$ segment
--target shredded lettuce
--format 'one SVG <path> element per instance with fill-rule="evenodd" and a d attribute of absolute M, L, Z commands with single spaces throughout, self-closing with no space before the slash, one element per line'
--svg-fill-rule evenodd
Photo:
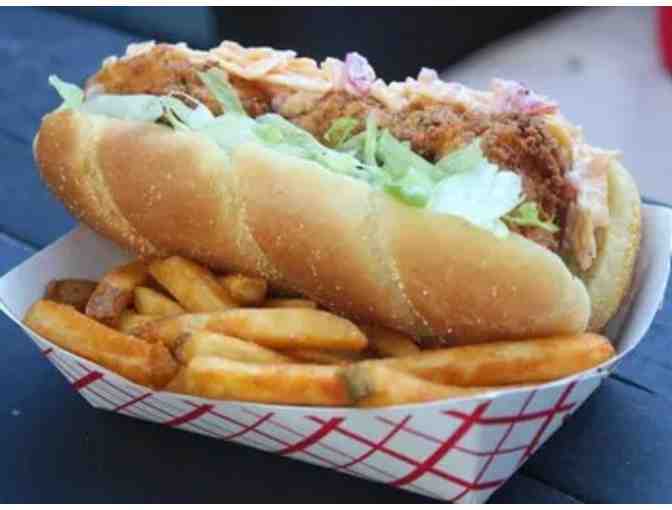
<path fill-rule="evenodd" d="M 48 79 L 50 85 L 52 85 L 63 100 L 62 105 L 58 108 L 59 110 L 79 108 L 84 101 L 84 92 L 78 86 L 62 81 L 57 75 L 50 75 Z"/>
<path fill-rule="evenodd" d="M 227 76 L 221 69 L 213 68 L 203 73 L 199 73 L 199 77 L 211 93 L 220 104 L 225 112 L 235 113 L 246 116 L 247 114 L 239 98 L 234 89 L 230 85 L 228 81 Z"/>
<path fill-rule="evenodd" d="M 284 137 L 282 131 L 275 126 L 267 124 L 262 124 L 255 127 L 254 131 L 261 141 L 267 144 L 272 145 L 276 145 L 281 143 L 284 141 Z"/>
<path fill-rule="evenodd" d="M 508 229 L 500 219 L 513 210 L 520 204 L 522 196 L 522 181 L 519 175 L 509 171 L 501 170 L 484 159 L 474 168 L 469 171 L 449 175 L 440 181 L 433 191 L 428 207 L 435 212 L 454 215 L 465 219 L 476 226 L 489 230 L 499 237 L 505 237 L 508 233 Z"/>
<path fill-rule="evenodd" d="M 192 109 L 176 96 L 165 96 L 160 98 L 162 106 L 165 110 L 167 119 L 175 129 L 199 129 L 212 122 L 215 118 L 207 107 L 193 98 L 188 97 L 189 101 L 197 106 Z"/>
<path fill-rule="evenodd" d="M 365 135 L 363 149 L 363 155 L 364 163 L 368 165 L 375 166 L 377 165 L 376 154 L 378 135 L 378 129 L 376 120 L 373 115 L 369 115 L 366 120 Z"/>
<path fill-rule="evenodd" d="M 383 130 L 378 139 L 376 152 L 378 157 L 383 163 L 384 168 L 392 177 L 403 177 L 409 168 L 413 168 L 418 172 L 424 174 L 433 180 L 437 180 L 441 175 L 434 165 L 417 154 L 412 151 L 409 144 L 401 142 L 392 136 L 388 130 Z"/>
<path fill-rule="evenodd" d="M 342 151 L 349 152 L 355 154 L 361 154 L 363 150 L 364 143 L 366 135 L 365 131 L 353 136 L 344 142 L 338 149 Z"/>
<path fill-rule="evenodd" d="M 477 138 L 464 148 L 452 152 L 437 162 L 436 166 L 446 174 L 451 174 L 470 171 L 479 165 L 485 159 L 480 147 L 480 139 Z"/>
<path fill-rule="evenodd" d="M 295 145 L 307 151 L 316 150 L 320 150 L 331 151 L 318 142 L 313 135 L 301 128 L 293 124 L 280 115 L 274 114 L 266 114 L 255 119 L 260 125 L 273 127 L 277 132 L 281 134 L 283 142 Z"/>
<path fill-rule="evenodd" d="M 104 94 L 95 96 L 82 104 L 79 109 L 87 113 L 107 116 L 118 119 L 138 121 L 155 122 L 162 117 L 164 110 L 161 98 L 150 95 L 127 95 L 121 96 Z"/>
<path fill-rule="evenodd" d="M 339 148 L 352 137 L 352 133 L 357 127 L 360 121 L 353 117 L 340 117 L 332 122 L 331 126 L 324 135 L 324 139 L 334 148 Z"/>
<path fill-rule="evenodd" d="M 384 184 L 383 189 L 403 202 L 416 207 L 424 207 L 430 198 L 433 189 L 436 185 L 428 176 L 412 167 L 405 170 L 404 176 L 391 180 Z"/>
<path fill-rule="evenodd" d="M 233 113 L 217 116 L 212 122 L 210 122 L 196 131 L 210 139 L 226 152 L 231 152 L 235 147 L 247 142 L 261 140 L 256 134 L 255 130 L 257 126 L 255 120 L 249 117 Z"/>
<path fill-rule="evenodd" d="M 507 222 L 522 226 L 541 228 L 555 234 L 560 228 L 551 221 L 545 221 L 541 219 L 539 209 L 537 203 L 532 201 L 527 201 L 518 206 L 517 208 L 505 216 L 504 218 Z"/>
<path fill-rule="evenodd" d="M 363 164 L 352 154 L 331 149 L 321 144 L 309 133 L 276 114 L 266 114 L 255 119 L 261 129 L 273 128 L 275 132 L 270 136 L 278 141 L 272 142 L 268 135 L 269 131 L 262 133 L 261 139 L 268 146 L 282 152 L 299 156 L 318 163 L 335 172 L 373 182 L 380 178 L 377 169 Z"/>

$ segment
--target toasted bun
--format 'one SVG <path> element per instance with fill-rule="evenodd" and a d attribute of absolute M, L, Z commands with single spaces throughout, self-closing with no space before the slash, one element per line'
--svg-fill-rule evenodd
<path fill-rule="evenodd" d="M 612 162 L 608 176 L 608 198 L 610 214 L 610 223 L 607 229 L 598 229 L 597 235 L 598 247 L 598 255 L 589 271 L 579 275 L 586 285 L 591 301 L 591 315 L 589 325 L 589 331 L 601 331 L 608 321 L 616 312 L 630 288 L 641 237 L 641 213 L 639 192 L 633 178 L 623 166 L 616 162 Z"/>
<path fill-rule="evenodd" d="M 376 322 L 419 336 L 440 336 L 462 343 L 576 333 L 586 329 L 591 311 L 589 293 L 558 256 L 515 233 L 502 240 L 457 218 L 408 207 L 360 181 L 327 172 L 318 165 L 250 144 L 237 148 L 230 158 L 208 139 L 156 125 L 123 121 L 71 111 L 58 111 L 45 117 L 35 145 L 36 157 L 46 183 L 74 215 L 105 236 L 144 255 L 173 253 L 191 257 L 218 270 L 235 270 L 265 277 L 274 283 L 302 293 L 332 309 L 357 319 Z M 617 306 L 629 281 L 638 235 L 633 238 L 634 223 L 626 218 L 635 210 L 633 188 L 626 172 L 618 166 L 610 196 L 615 218 L 603 243 L 596 271 L 584 276 L 595 302 L 593 324 L 600 324 Z"/>

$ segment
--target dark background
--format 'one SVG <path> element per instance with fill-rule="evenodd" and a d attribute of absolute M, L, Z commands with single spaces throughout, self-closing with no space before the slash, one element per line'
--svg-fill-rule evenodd
<path fill-rule="evenodd" d="M 195 47 L 206 48 L 216 45 L 222 40 L 233 40 L 243 45 L 270 46 L 281 49 L 294 49 L 300 54 L 320 61 L 329 56 L 342 58 L 347 51 L 358 51 L 369 59 L 380 77 L 386 80 L 401 80 L 408 76 L 415 76 L 422 66 L 443 69 L 471 53 L 503 36 L 528 27 L 566 9 L 555 7 L 518 8 L 514 7 L 434 8 L 355 8 L 349 7 L 311 8 L 273 7 L 253 8 L 237 8 L 209 7 L 187 8 L 68 7 L 58 9 L 73 15 L 97 21 L 151 38 L 171 42 L 185 41 Z"/>

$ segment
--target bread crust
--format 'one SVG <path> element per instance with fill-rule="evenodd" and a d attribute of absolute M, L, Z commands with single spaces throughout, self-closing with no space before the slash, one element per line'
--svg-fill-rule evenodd
<path fill-rule="evenodd" d="M 145 256 L 159 255 L 164 254 L 146 238 L 138 234 L 137 230 L 127 221 L 123 213 L 118 209 L 114 200 L 96 168 L 96 160 L 99 137 L 103 133 L 95 128 L 93 117 L 68 111 L 57 111 L 44 117 L 41 128 L 37 135 L 33 145 L 35 158 L 41 171 L 42 180 L 76 218 L 85 223 L 104 236 Z"/>
<path fill-rule="evenodd" d="M 269 278 L 274 284 L 295 290 L 343 314 L 399 329 L 415 336 L 439 336 L 463 343 L 574 333 L 585 330 L 590 316 L 590 299 L 586 288 L 555 254 L 516 234 L 502 240 L 458 218 L 411 208 L 360 181 L 325 171 L 318 165 L 251 144 L 238 147 L 229 157 L 208 139 L 157 125 L 119 120 L 72 111 L 59 111 L 46 116 L 34 147 L 43 179 L 75 216 L 105 236 L 144 255 L 179 254 L 198 260 L 217 270 L 233 270 Z M 610 254 L 594 277 L 585 279 L 596 297 L 612 292 L 603 282 L 618 263 L 618 254 Z M 609 314 L 622 295 L 595 309 L 602 317 Z"/>
<path fill-rule="evenodd" d="M 630 173 L 620 163 L 613 161 L 610 167 L 608 177 L 608 201 L 610 213 L 610 223 L 608 229 L 599 229 L 597 235 L 598 255 L 588 272 L 579 273 L 580 278 L 584 281 L 591 299 L 591 314 L 588 330 L 597 332 L 603 330 L 609 320 L 616 312 L 630 290 L 641 239 L 641 203 L 639 191 Z"/>

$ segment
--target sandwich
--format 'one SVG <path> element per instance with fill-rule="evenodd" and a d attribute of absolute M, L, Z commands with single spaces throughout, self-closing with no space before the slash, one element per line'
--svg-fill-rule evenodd
<path fill-rule="evenodd" d="M 489 91 L 480 91 L 440 79 L 435 71 L 423 68 L 417 77 L 385 84 L 362 55 L 350 52 L 343 60 L 328 58 L 320 64 L 289 51 L 243 47 L 230 41 L 208 51 L 153 42 L 131 45 L 123 57 L 109 57 L 82 88 L 50 77 L 64 104 L 44 118 L 33 147 L 43 181 L 81 222 L 143 257 L 183 255 L 221 271 L 235 271 L 267 279 L 277 288 L 299 293 L 342 315 L 405 332 L 420 340 L 462 344 L 600 331 L 615 313 L 628 293 L 640 240 L 640 196 L 630 173 L 618 162 L 618 153 L 588 146 L 581 131 L 560 114 L 557 104 L 515 81 L 493 80 Z"/>

